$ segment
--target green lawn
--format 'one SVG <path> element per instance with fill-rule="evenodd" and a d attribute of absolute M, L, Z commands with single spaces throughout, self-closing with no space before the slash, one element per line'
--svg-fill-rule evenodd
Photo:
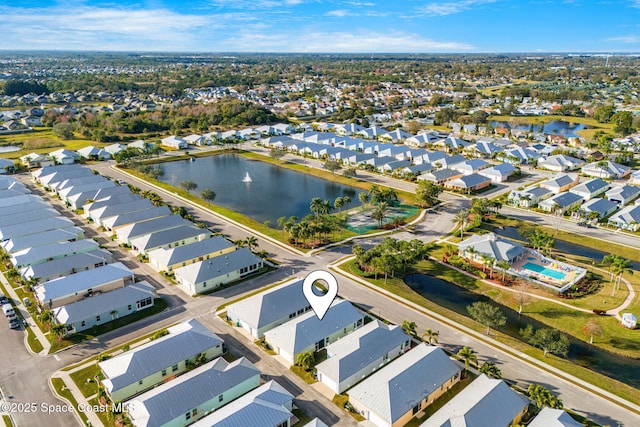
<path fill-rule="evenodd" d="M 311 371 L 307 371 L 301 367 L 297 365 L 291 365 L 290 370 L 301 378 L 308 384 L 312 384 L 317 382 L 313 375 L 313 368 Z"/>
<path fill-rule="evenodd" d="M 71 403 L 74 407 L 77 413 L 87 426 L 88 419 L 86 415 L 81 411 L 78 410 L 78 403 L 74 396 L 67 388 L 65 382 L 60 378 L 51 378 L 51 382 L 57 395 L 65 399 Z"/>
<path fill-rule="evenodd" d="M 97 363 L 93 363 L 87 367 L 69 374 L 71 378 L 80 390 L 85 397 L 89 397 L 97 393 L 99 384 L 95 380 L 96 376 L 102 377 L 102 372 Z M 91 379 L 91 382 L 87 381 Z"/>
<path fill-rule="evenodd" d="M 61 148 L 65 148 L 73 151 L 91 145 L 98 147 L 109 145 L 108 143 L 101 143 L 82 138 L 74 138 L 67 140 L 54 136 L 51 128 L 41 127 L 36 127 L 33 132 L 23 133 L 3 136 L 0 141 L 4 145 L 21 145 L 23 149 L 13 152 L 0 154 L 0 157 L 16 159 L 32 152 L 41 153 L 49 153 Z"/>
<path fill-rule="evenodd" d="M 31 327 L 27 327 L 26 329 L 27 333 L 27 341 L 30 348 L 33 352 L 37 354 L 41 352 L 44 348 L 43 346 L 36 336 Z"/>

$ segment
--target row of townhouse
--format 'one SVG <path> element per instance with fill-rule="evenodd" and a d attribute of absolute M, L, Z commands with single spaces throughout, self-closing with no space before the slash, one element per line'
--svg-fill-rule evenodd
<path fill-rule="evenodd" d="M 262 382 L 260 371 L 244 357 L 228 363 L 223 357 L 227 352 L 224 341 L 194 318 L 168 328 L 167 334 L 98 364 L 104 378 L 101 382 L 113 403 L 122 402 L 133 425 L 137 427 L 180 427 L 191 425 L 204 427 L 223 426 L 240 426 L 291 427 L 293 420 L 293 395 L 275 381 Z M 320 421 L 315 419 L 312 425 L 327 426 Z"/>
<path fill-rule="evenodd" d="M 298 355 L 304 352 L 326 349 L 326 359 L 316 366 L 316 375 L 319 382 L 336 394 L 347 393 L 352 407 L 372 425 L 383 427 L 399 427 L 405 425 L 421 413 L 439 397 L 461 380 L 462 364 L 450 359 L 440 347 L 417 344 L 399 326 L 387 324 L 377 320 L 365 321 L 364 316 L 347 301 L 338 299 L 332 305 L 322 321 L 318 320 L 303 295 L 302 280 L 295 278 L 268 290 L 227 306 L 227 317 L 237 327 L 241 328 L 254 339 L 264 339 L 288 364 L 294 364 Z M 462 419 L 469 425 L 491 419 L 493 425 L 506 427 L 518 422 L 527 410 L 529 401 L 526 397 L 512 390 L 504 381 L 481 376 L 422 424 L 428 426 L 445 426 Z M 565 417 L 561 413 L 550 416 Z"/>
<path fill-rule="evenodd" d="M 150 264 L 155 270 L 174 274 L 177 282 L 184 291 L 190 294 L 206 292 L 259 271 L 263 266 L 263 261 L 246 248 L 239 248 L 221 236 L 215 236 L 207 229 L 197 227 L 191 222 L 172 212 L 167 206 L 156 206 L 147 199 L 132 193 L 127 186 L 119 185 L 78 164 L 49 166 L 35 171 L 31 174 L 34 180 L 59 196 L 71 209 L 82 209 L 84 217 L 103 229 L 108 236 L 115 236 L 117 241 L 132 248 L 138 253 L 149 258 Z M 74 243 L 78 253 L 91 250 L 90 243 Z M 39 251 L 29 256 L 33 258 L 47 252 Z"/>
<path fill-rule="evenodd" d="M 11 263 L 18 269 L 23 279 L 32 283 L 36 300 L 41 307 L 52 311 L 55 322 L 66 325 L 68 332 L 78 332 L 153 306 L 156 294 L 154 288 L 146 282 L 136 282 L 133 273 L 121 263 L 114 263 L 110 252 L 103 249 L 92 239 L 85 239 L 83 230 L 53 209 L 39 197 L 31 194 L 26 187 L 13 179 L 4 177 L 0 182 L 0 204 L 4 205 L 0 213 L 0 231 L 3 249 L 9 254 Z"/>

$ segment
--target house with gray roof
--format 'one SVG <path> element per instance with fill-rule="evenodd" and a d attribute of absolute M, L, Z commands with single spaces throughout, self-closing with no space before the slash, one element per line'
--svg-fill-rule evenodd
<path fill-rule="evenodd" d="M 419 158 L 414 158 L 414 163 L 420 163 L 424 162 L 433 164 L 436 167 L 442 168 L 444 164 L 440 163 L 438 167 L 436 164 L 447 157 L 446 153 L 439 151 L 433 151 L 425 153 L 422 157 L 422 162 Z"/>
<path fill-rule="evenodd" d="M 28 194 L 32 192 L 23 184 L 12 177 L 0 177 L 0 190 L 12 190 L 17 191 L 24 194 Z"/>
<path fill-rule="evenodd" d="M 82 299 L 97 292 L 107 292 L 134 283 L 135 280 L 134 275 L 124 264 L 117 262 L 100 267 L 91 270 L 80 272 L 48 281 L 36 287 L 34 294 L 39 303 L 48 308 L 53 308 L 72 303 Z"/>
<path fill-rule="evenodd" d="M 43 183 L 42 180 L 44 177 L 60 172 L 74 171 L 83 170 L 87 170 L 79 164 L 73 164 L 71 165 L 57 165 L 45 166 L 39 169 L 32 171 L 31 175 L 34 180 L 39 183 Z"/>
<path fill-rule="evenodd" d="M 69 204 L 71 209 L 79 209 L 86 205 L 88 201 L 95 201 L 104 199 L 108 197 L 114 198 L 117 196 L 122 202 L 139 199 L 139 197 L 132 194 L 127 186 L 119 185 L 114 185 L 116 186 L 103 188 L 87 190 L 68 196 L 66 200 Z"/>
<path fill-rule="evenodd" d="M 25 268 L 31 265 L 35 265 L 62 258 L 75 254 L 90 252 L 99 249 L 98 243 L 91 239 L 84 239 L 75 241 L 55 242 L 40 246 L 25 249 L 13 253 L 11 257 L 11 261 L 16 268 L 21 269 Z"/>
<path fill-rule="evenodd" d="M 111 197 L 108 201 L 96 202 L 85 205 L 84 212 L 85 216 L 100 226 L 103 226 L 102 220 L 117 215 L 139 211 L 153 208 L 155 206 L 147 199 L 141 198 L 137 198 L 131 201 L 120 203 L 118 199 L 112 201 Z"/>
<path fill-rule="evenodd" d="M 228 364 L 223 358 L 218 358 L 148 391 L 126 402 L 127 414 L 135 427 L 154 427 L 169 426 L 184 427 L 194 422 L 252 390 L 260 386 L 260 371 L 244 357 Z"/>
<path fill-rule="evenodd" d="M 127 351 L 109 359 L 98 363 L 105 379 L 101 381 L 113 401 L 122 401 L 134 395 L 144 391 L 166 380 L 170 376 L 179 375 L 195 365 L 197 357 L 204 353 L 206 360 L 211 360 L 227 352 L 223 340 L 195 319 L 189 320 L 167 328 L 168 334 Z"/>
<path fill-rule="evenodd" d="M 172 248 L 160 248 L 149 251 L 147 255 L 151 266 L 158 271 L 172 272 L 175 268 L 183 267 L 189 264 L 210 259 L 236 250 L 236 246 L 221 235 L 218 235 L 204 240 L 186 245 L 177 246 Z"/>
<path fill-rule="evenodd" d="M 90 191 L 106 188 L 111 188 L 116 186 L 116 184 L 109 180 L 104 179 L 100 181 L 88 184 L 76 185 L 59 190 L 58 193 L 62 200 L 66 203 L 70 203 L 69 199 L 74 195 L 85 192 Z"/>
<path fill-rule="evenodd" d="M 41 283 L 78 272 L 97 268 L 110 263 L 113 261 L 111 252 L 103 249 L 97 249 L 90 252 L 76 254 L 30 266 L 21 270 L 22 277 L 27 280 L 38 278 Z"/>
<path fill-rule="evenodd" d="M 555 409 L 548 407 L 544 407 L 528 425 L 528 427 L 583 427 L 583 424 L 573 419 L 567 412 L 562 409 Z"/>
<path fill-rule="evenodd" d="M 575 186 L 579 183 L 579 175 L 574 173 L 569 174 L 565 173 L 558 173 L 553 177 L 541 182 L 540 182 L 539 186 L 550 190 L 556 195 L 562 192 L 564 192 Z"/>
<path fill-rule="evenodd" d="M 420 164 L 416 164 L 408 166 L 398 169 L 398 174 L 405 177 L 413 176 L 416 177 L 424 173 L 430 172 L 435 168 L 431 164 L 427 163 L 422 163 Z"/>
<path fill-rule="evenodd" d="M 605 197 L 621 206 L 627 205 L 640 196 L 640 188 L 630 185 L 623 185 L 621 186 L 612 188 L 605 193 Z"/>
<path fill-rule="evenodd" d="M 49 206 L 48 208 L 43 209 L 31 210 L 9 215 L 4 213 L 0 214 L 0 227 L 28 222 L 37 221 L 41 219 L 59 216 L 60 214 L 58 211 Z"/>
<path fill-rule="evenodd" d="M 466 258 L 470 257 L 469 249 L 474 248 L 476 252 L 472 257 L 480 259 L 481 255 L 487 255 L 494 259 L 498 262 L 505 261 L 510 263 L 523 256 L 527 251 L 525 247 L 515 242 L 500 237 L 494 233 L 488 233 L 480 235 L 475 234 L 459 243 L 458 248 L 459 255 Z"/>
<path fill-rule="evenodd" d="M 438 170 L 434 170 L 430 172 L 422 174 L 417 177 L 418 180 L 424 180 L 432 182 L 439 185 L 442 185 L 449 181 L 463 176 L 463 173 L 459 171 L 451 169 L 440 169 Z"/>
<path fill-rule="evenodd" d="M 6 197 L 0 198 L 0 208 L 10 207 L 12 206 L 35 202 L 39 202 L 43 199 L 35 195 L 31 194 L 27 194 L 19 193 L 21 194 L 14 197 Z"/>
<path fill-rule="evenodd" d="M 360 414 L 377 426 L 384 427 L 403 426 L 421 411 L 432 403 L 460 380 L 462 370 L 459 364 L 450 359 L 440 347 L 432 346 L 421 343 L 358 384 L 349 390 L 349 402 Z"/>
<path fill-rule="evenodd" d="M 227 318 L 237 326 L 242 328 L 257 339 L 263 338 L 265 332 L 283 324 L 290 320 L 312 310 L 302 290 L 303 279 L 295 278 L 275 287 L 227 306 Z"/>
<path fill-rule="evenodd" d="M 458 154 L 450 156 L 447 156 L 437 161 L 436 163 L 439 163 L 441 168 L 452 168 L 453 170 L 453 166 L 467 161 L 468 159 L 462 155 Z"/>
<path fill-rule="evenodd" d="M 236 427 L 240 426 L 263 427 L 290 427 L 293 416 L 293 396 L 275 381 L 272 380 L 251 391 L 193 424 L 192 427 Z"/>
<path fill-rule="evenodd" d="M 157 218 L 168 216 L 172 214 L 171 210 L 166 206 L 153 206 L 147 209 L 124 213 L 119 214 L 101 219 L 102 226 L 108 231 L 112 231 L 113 229 L 134 223 L 146 221 Z"/>
<path fill-rule="evenodd" d="M 410 337 L 397 325 L 388 325 L 378 320 L 374 320 L 350 334 L 327 346 L 327 359 L 316 366 L 318 380 L 324 384 L 337 394 L 340 394 L 380 368 L 403 354 L 410 349 Z"/>
<path fill-rule="evenodd" d="M 563 214 L 571 209 L 579 207 L 584 201 L 582 197 L 576 194 L 569 192 L 564 192 L 555 195 L 539 203 L 538 207 L 544 211 L 556 214 Z"/>
<path fill-rule="evenodd" d="M 56 323 L 66 325 L 69 333 L 79 332 L 107 323 L 120 317 L 126 316 L 154 306 L 154 299 L 156 295 L 155 288 L 147 282 L 143 281 L 104 293 L 99 293 L 75 302 L 58 307 L 53 309 L 53 316 Z"/>
<path fill-rule="evenodd" d="M 631 205 L 625 207 L 618 212 L 612 215 L 608 220 L 608 225 L 621 229 L 626 230 L 633 231 L 637 231 L 640 227 L 640 205 Z"/>
<path fill-rule="evenodd" d="M 446 138 L 435 143 L 435 144 L 443 147 L 446 151 L 451 152 L 453 151 L 462 150 L 472 144 L 465 140 L 451 136 Z"/>
<path fill-rule="evenodd" d="M 585 164 L 585 161 L 567 155 L 561 154 L 553 155 L 546 158 L 538 161 L 538 167 L 557 172 L 571 171 L 579 168 Z"/>
<path fill-rule="evenodd" d="M 140 254 L 145 255 L 150 251 L 159 248 L 170 248 L 181 245 L 193 243 L 211 237 L 213 234 L 205 228 L 201 228 L 191 225 L 185 225 L 166 230 L 149 233 L 131 240 L 131 245 L 133 250 Z"/>
<path fill-rule="evenodd" d="M 395 160 L 397 161 L 390 162 L 381 166 L 377 168 L 380 173 L 391 173 L 399 169 L 406 168 L 404 167 L 409 167 L 412 163 L 408 160 Z"/>
<path fill-rule="evenodd" d="M 580 196 L 585 200 L 590 200 L 601 195 L 606 192 L 609 188 L 609 183 L 600 178 L 594 178 L 572 187 L 569 191 Z"/>
<path fill-rule="evenodd" d="M 0 175 L 6 174 L 8 169 L 9 170 L 10 170 L 15 167 L 14 163 L 12 160 L 8 159 L 0 158 Z"/>
<path fill-rule="evenodd" d="M 296 317 L 289 321 L 264 333 L 265 339 L 272 347 L 274 351 L 292 365 L 296 362 L 297 354 L 308 351 L 318 351 L 362 326 L 364 322 L 364 314 L 358 310 L 348 301 L 336 299 L 331 305 L 323 320 L 319 320 L 316 314 L 312 311 Z"/>
<path fill-rule="evenodd" d="M 51 205 L 45 202 L 40 198 L 36 196 L 32 196 L 37 198 L 37 200 L 31 200 L 26 203 L 24 203 L 2 207 L 0 215 L 5 216 L 10 216 L 25 213 L 31 211 L 51 208 Z"/>
<path fill-rule="evenodd" d="M 461 172 L 465 175 L 469 175 L 474 173 L 478 173 L 482 170 L 490 167 L 491 164 L 481 159 L 473 159 L 467 160 L 456 164 L 451 166 L 452 169 L 457 170 Z"/>
<path fill-rule="evenodd" d="M 398 143 L 406 139 L 415 136 L 407 132 L 406 132 L 399 128 L 398 128 L 390 132 L 387 132 L 379 136 L 379 140 L 387 140 L 396 143 Z"/>
<path fill-rule="evenodd" d="M 83 216 L 86 218 L 91 218 L 92 212 L 101 213 L 105 209 L 110 207 L 122 204 L 130 203 L 143 200 L 141 196 L 131 193 L 127 187 L 121 186 L 117 186 L 112 188 L 99 190 L 100 194 L 96 189 L 95 198 L 91 198 L 82 202 Z M 110 194 L 103 194 L 102 191 L 108 191 Z"/>
<path fill-rule="evenodd" d="M 175 279 L 180 287 L 190 295 L 193 295 L 209 291 L 214 290 L 226 284 L 242 278 L 248 275 L 255 273 L 263 267 L 263 260 L 252 253 L 249 249 L 245 247 L 219 256 L 174 269 Z"/>
<path fill-rule="evenodd" d="M 508 196 L 508 203 L 517 206 L 525 208 L 531 208 L 536 206 L 541 201 L 552 196 L 554 193 L 549 189 L 541 187 L 530 187 L 521 191 L 515 190 L 511 191 Z"/>
<path fill-rule="evenodd" d="M 454 426 L 475 427 L 485 427 L 489 419 L 491 427 L 508 427 L 519 422 L 529 405 L 529 399 L 513 390 L 502 379 L 492 379 L 482 374 L 480 376 L 437 411 L 420 427 L 450 427 Z"/>
<path fill-rule="evenodd" d="M 19 191 L 11 189 L 3 189 L 5 190 L 0 190 L 0 199 L 6 199 L 17 198 L 17 196 L 22 196 L 28 193 L 26 193 Z"/>
<path fill-rule="evenodd" d="M 460 177 L 449 180 L 444 183 L 445 188 L 464 192 L 468 194 L 482 189 L 487 187 L 491 185 L 492 181 L 491 179 L 476 173 L 468 175 L 464 175 Z"/>
<path fill-rule="evenodd" d="M 505 181 L 512 175 L 516 172 L 515 168 L 512 164 L 508 163 L 502 163 L 479 171 L 478 174 L 487 178 L 491 179 L 492 183 L 500 183 Z"/>
<path fill-rule="evenodd" d="M 191 222 L 183 218 L 177 214 L 172 215 L 126 225 L 118 228 L 115 233 L 118 241 L 131 246 L 131 241 L 137 237 L 143 236 L 150 233 L 167 230 L 187 225 L 191 225 Z"/>
<path fill-rule="evenodd" d="M 59 149 L 49 153 L 49 157 L 54 160 L 58 164 L 67 165 L 72 164 L 79 158 L 78 154 L 72 151 L 65 149 Z"/>
<path fill-rule="evenodd" d="M 55 175 L 56 177 L 60 176 L 60 179 L 52 180 L 48 185 L 49 188 L 58 194 L 62 191 L 69 188 L 81 185 L 85 185 L 108 181 L 106 178 L 100 175 L 93 174 L 89 169 L 82 169 L 82 171 L 86 171 L 80 176 L 75 175 L 71 177 L 67 176 L 67 173 L 60 173 Z M 79 173 L 80 171 L 74 172 Z"/>
<path fill-rule="evenodd" d="M 44 245 L 55 242 L 73 241 L 84 238 L 84 230 L 78 227 L 71 227 L 63 229 L 55 229 L 36 234 L 27 235 L 13 238 L 0 243 L 0 244 L 7 252 L 12 253 L 25 249 Z"/>
<path fill-rule="evenodd" d="M 584 165 L 581 170 L 582 174 L 595 177 L 614 180 L 623 178 L 634 172 L 630 167 L 607 160 L 601 162 L 594 162 Z"/>
<path fill-rule="evenodd" d="M 65 217 L 57 216 L 42 219 L 30 222 L 0 227 L 0 240 L 5 240 L 28 235 L 41 233 L 45 231 L 60 229 L 65 229 L 76 225 L 69 219 Z"/>
<path fill-rule="evenodd" d="M 499 147 L 491 142 L 479 140 L 476 143 L 465 148 L 464 151 L 473 155 L 477 157 L 484 158 L 493 158 L 499 153 L 504 151 L 503 147 Z"/>
<path fill-rule="evenodd" d="M 540 154 L 535 150 L 528 148 L 517 147 L 509 150 L 505 151 L 503 155 L 498 157 L 503 159 L 506 163 L 516 164 L 529 163 L 533 162 L 539 158 Z"/>
<path fill-rule="evenodd" d="M 597 198 L 589 200 L 582 204 L 576 213 L 576 216 L 583 218 L 590 218 L 592 213 L 593 215 L 597 214 L 597 219 L 599 220 L 604 218 L 610 215 L 616 211 L 620 206 L 616 203 L 607 199 L 601 198 Z"/>

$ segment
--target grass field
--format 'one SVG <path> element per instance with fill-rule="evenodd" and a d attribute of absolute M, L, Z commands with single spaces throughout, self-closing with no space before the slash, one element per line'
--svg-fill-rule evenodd
<path fill-rule="evenodd" d="M 95 380 L 95 376 L 101 376 L 101 370 L 96 362 L 87 367 L 69 374 L 71 378 L 80 390 L 85 397 L 89 397 L 97 393 L 98 389 L 98 384 Z M 90 382 L 87 380 L 93 380 Z"/>
<path fill-rule="evenodd" d="M 54 388 L 56 394 L 70 402 L 74 407 L 77 413 L 84 423 L 86 425 L 88 425 L 88 419 L 84 412 L 78 410 L 78 403 L 77 401 L 62 379 L 60 378 L 51 378 L 51 382 Z"/>
<path fill-rule="evenodd" d="M 0 139 L 0 145 L 19 145 L 23 148 L 18 151 L 7 153 L 0 153 L 0 157 L 12 159 L 16 159 L 32 152 L 41 153 L 48 153 L 56 150 L 60 148 L 65 148 L 71 150 L 76 150 L 91 145 L 98 147 L 109 145 L 108 143 L 101 143 L 82 138 L 74 138 L 66 140 L 53 135 L 52 129 L 43 127 L 38 127 L 32 132 L 1 136 Z"/>

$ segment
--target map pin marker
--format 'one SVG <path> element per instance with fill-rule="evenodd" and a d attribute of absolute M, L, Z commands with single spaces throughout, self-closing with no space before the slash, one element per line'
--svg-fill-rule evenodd
<path fill-rule="evenodd" d="M 318 318 L 322 320 L 335 298 L 338 291 L 338 285 L 337 281 L 333 275 L 327 271 L 321 270 L 316 270 L 307 275 L 303 283 L 303 292 L 305 297 L 311 306 Z M 323 280 L 327 285 L 328 291 L 323 295 L 316 295 L 313 289 L 313 285 L 318 280 Z"/>

